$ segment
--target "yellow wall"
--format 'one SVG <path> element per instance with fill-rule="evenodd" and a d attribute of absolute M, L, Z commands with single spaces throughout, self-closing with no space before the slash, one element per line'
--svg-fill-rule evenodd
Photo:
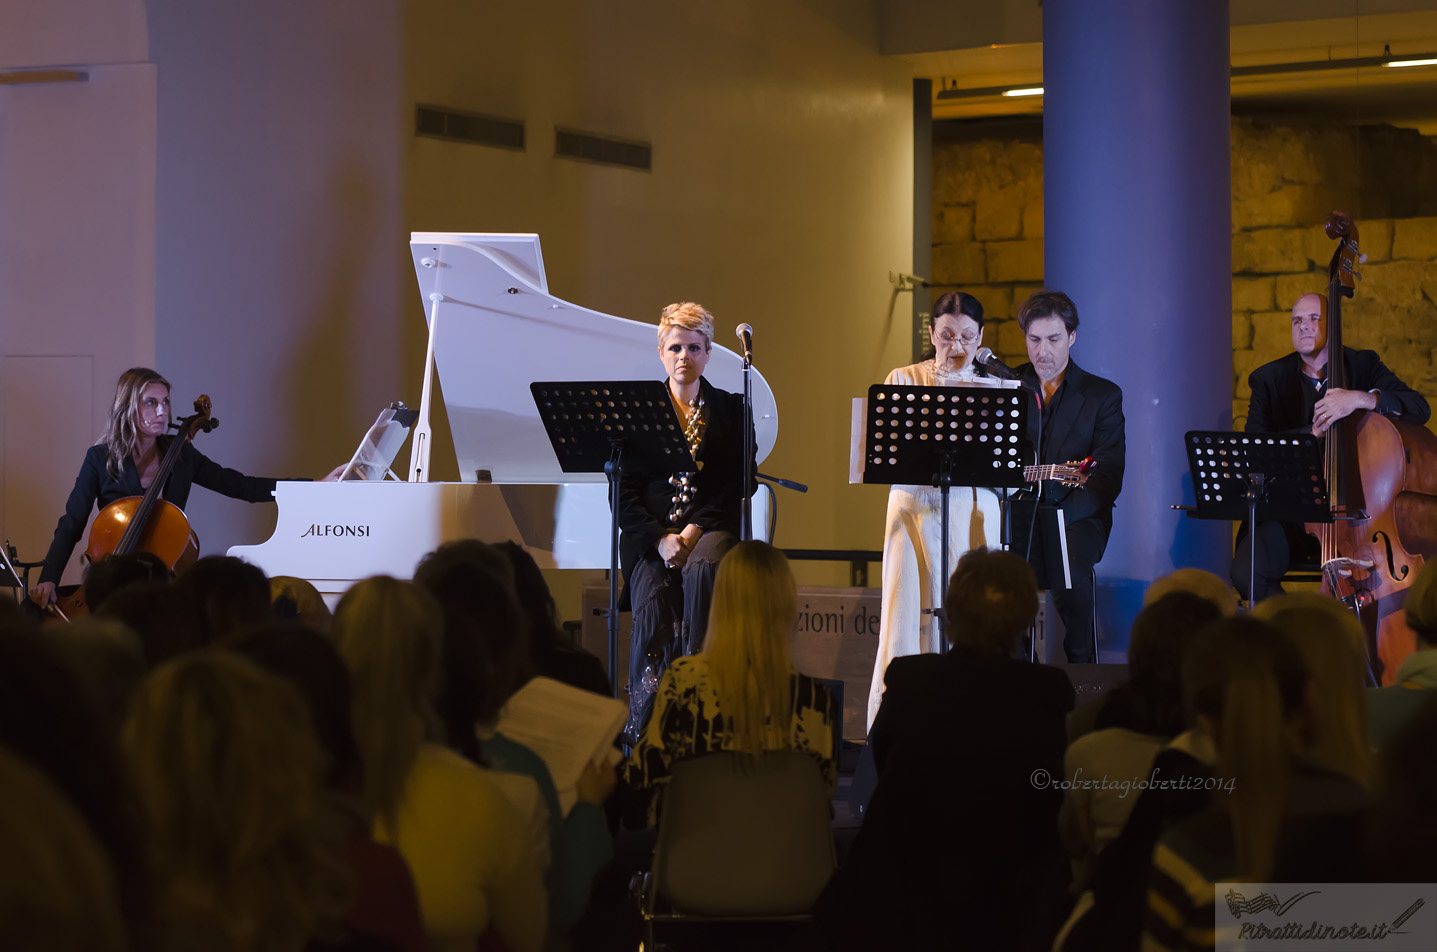
<path fill-rule="evenodd" d="M 538 9 L 452 2 L 411 5 L 408 16 L 408 100 L 525 121 L 528 149 L 521 153 L 414 137 L 407 146 L 406 226 L 412 230 L 535 231 L 542 237 L 552 294 L 604 312 L 651 322 L 669 301 L 696 299 L 716 314 L 716 340 L 727 344 L 741 321 L 755 326 L 755 361 L 775 390 L 779 411 L 779 445 L 761 470 L 810 484 L 807 496 L 782 492 L 777 542 L 790 547 L 880 547 L 884 491 L 846 484 L 849 400 L 905 359 L 907 299 L 890 327 L 888 271 L 911 270 L 912 124 L 911 78 L 905 68 L 877 55 L 873 37 L 851 33 L 854 16 L 829 16 L 796 2 L 582 4 L 553 2 Z M 553 157 L 555 125 L 653 144 L 652 173 L 575 162 Z M 820 581 L 846 582 L 847 566 L 806 567 L 800 573 Z M 423 324 L 417 293 L 406 305 L 405 325 L 417 335 Z M 411 390 L 417 391 L 422 338 L 411 335 Z M 452 453 L 435 453 L 436 476 L 453 477 Z M 860 12 L 867 3 L 829 4 Z"/>
<path fill-rule="evenodd" d="M 153 342 L 139 341 L 176 386 L 176 407 L 208 391 L 224 424 L 201 447 L 211 458 L 254 474 L 316 477 L 347 456 L 378 409 L 395 398 L 418 405 L 424 324 L 406 245 L 410 230 L 535 231 L 542 236 L 552 292 L 585 307 L 650 322 L 673 299 L 697 299 L 716 313 L 722 342 L 741 321 L 755 326 L 755 358 L 779 400 L 780 443 L 762 469 L 810 484 L 808 496 L 783 496 L 778 540 L 792 547 L 879 547 L 884 491 L 846 484 L 849 400 L 907 357 L 907 299 L 889 323 L 889 271 L 912 271 L 912 110 L 910 69 L 878 55 L 878 5 L 872 0 L 782 0 L 496 3 L 364 0 L 332 5 L 263 0 L 241 5 L 152 0 L 145 4 L 151 68 L 157 78 Z M 415 102 L 515 118 L 528 125 L 528 149 L 521 153 L 414 137 Z M 196 492 L 189 508 L 208 553 L 268 537 L 274 511 Z M 554 125 L 652 143 L 653 172 L 643 173 L 553 158 Z M 87 416 L 75 436 L 42 448 L 64 472 L 25 497 L 47 526 L 17 540 L 25 557 L 39 558 L 94 425 Z M 54 215 L 82 235 L 87 208 L 60 193 L 51 202 Z M 807 581 L 846 581 L 846 566 L 802 570 Z M 436 478 L 456 476 L 452 451 L 434 454 Z M 94 399 L 107 400 L 114 372 L 98 373 Z M 83 317 L 98 329 L 109 319 L 100 309 Z M 441 415 L 435 443 L 448 439 Z"/>

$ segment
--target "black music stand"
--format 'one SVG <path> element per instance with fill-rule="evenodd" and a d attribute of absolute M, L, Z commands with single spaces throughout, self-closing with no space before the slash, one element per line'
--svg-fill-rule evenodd
<path fill-rule="evenodd" d="M 1017 487 L 1025 486 L 1022 450 L 1026 437 L 1027 391 L 1022 389 L 952 386 L 929 387 L 879 384 L 869 388 L 864 438 L 864 483 L 930 485 L 941 490 L 941 573 L 940 600 L 946 597 L 949 543 L 949 491 L 952 486 Z M 945 613 L 935 610 L 943 648 L 948 648 Z"/>
<path fill-rule="evenodd" d="M 618 499 L 624 466 L 637 465 L 656 472 L 693 472 L 698 470 L 663 381 L 533 382 L 529 387 L 562 471 L 566 473 L 605 473 L 608 479 L 611 514 L 611 551 L 607 618 L 608 640 L 608 665 L 613 693 L 618 696 L 617 664 L 619 549 Z"/>
<path fill-rule="evenodd" d="M 1248 522 L 1250 559 L 1249 586 L 1255 585 L 1256 524 L 1260 515 L 1263 521 L 1330 523 L 1332 518 L 1324 473 L 1321 440 L 1309 434 L 1212 431 L 1188 431 L 1184 437 L 1196 507 L 1190 514 L 1197 518 Z"/>

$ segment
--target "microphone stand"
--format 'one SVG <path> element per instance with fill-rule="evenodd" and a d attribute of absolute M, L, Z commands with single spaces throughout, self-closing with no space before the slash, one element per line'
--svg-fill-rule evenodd
<path fill-rule="evenodd" d="M 1037 408 L 1037 431 L 1034 460 L 1035 466 L 1040 466 L 1043 448 L 1043 401 L 1041 379 L 1036 387 L 1024 382 L 1019 374 L 988 352 L 985 358 L 981 350 L 977 361 L 988 372 L 1005 379 L 1019 380 L 1023 388 L 1032 394 Z M 1034 493 L 1034 508 L 1029 521 L 1023 556 L 1031 565 L 1031 551 L 1045 482 L 1040 478 L 1036 483 Z M 1001 504 L 1004 520 L 1007 524 L 999 534 L 1012 545 L 1011 509 L 1012 501 L 1007 499 L 1006 494 Z M 1036 661 L 1036 638 L 1033 633 L 1029 639 L 1029 661 Z"/>
<path fill-rule="evenodd" d="M 753 537 L 752 512 L 752 489 L 755 479 L 752 390 L 751 389 L 751 373 L 752 363 L 751 335 L 744 341 L 743 358 L 743 400 L 744 410 L 743 433 L 743 480 L 741 504 L 741 541 L 751 541 Z"/>

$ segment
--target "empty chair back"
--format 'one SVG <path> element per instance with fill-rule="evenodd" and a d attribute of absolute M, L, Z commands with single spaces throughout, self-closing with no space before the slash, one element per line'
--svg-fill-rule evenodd
<path fill-rule="evenodd" d="M 770 752 L 757 759 L 735 753 L 717 753 L 676 763 L 664 801 L 653 868 L 658 893 L 678 912 L 704 916 L 755 917 L 807 914 L 833 872 L 835 857 L 826 784 L 814 758 L 798 752 Z"/>

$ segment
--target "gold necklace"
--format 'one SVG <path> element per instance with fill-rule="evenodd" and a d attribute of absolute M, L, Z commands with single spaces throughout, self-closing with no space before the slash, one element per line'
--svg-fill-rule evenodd
<path fill-rule="evenodd" d="M 675 400 L 676 404 L 684 410 L 683 432 L 691 454 L 695 457 L 696 464 L 700 469 L 703 465 L 696 460 L 703 441 L 706 422 L 703 411 L 705 405 L 701 393 L 685 405 Z M 670 524 L 678 524 L 690 506 L 697 489 L 693 481 L 697 473 L 676 473 L 669 478 L 669 483 L 674 489 L 669 516 Z"/>

